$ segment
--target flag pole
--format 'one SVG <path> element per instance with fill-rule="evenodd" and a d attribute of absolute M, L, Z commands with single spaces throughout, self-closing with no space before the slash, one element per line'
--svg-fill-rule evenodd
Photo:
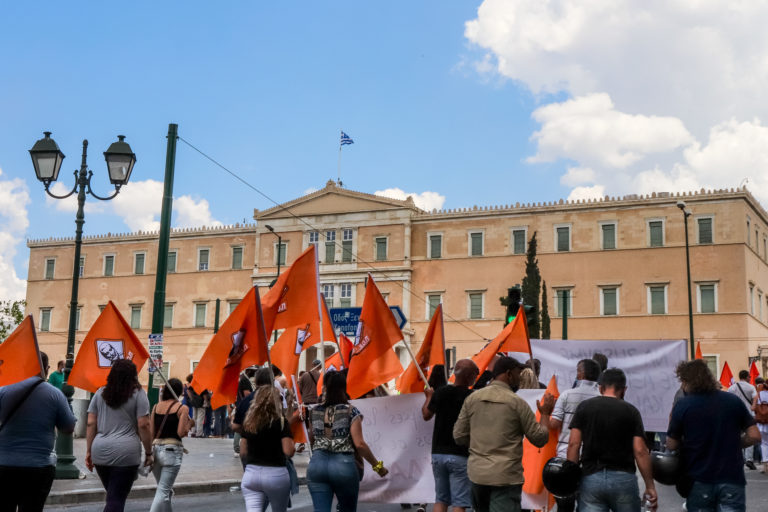
<path fill-rule="evenodd" d="M 402 340 L 416 368 L 419 375 L 424 382 L 426 387 L 431 389 L 431 386 L 429 386 L 427 379 L 424 374 L 419 363 L 417 362 L 415 357 L 408 343 L 404 339 Z"/>
<path fill-rule="evenodd" d="M 341 181 L 340 178 L 340 164 L 342 152 L 342 146 L 340 143 L 337 165 L 337 184 Z"/>
<path fill-rule="evenodd" d="M 317 313 L 318 312 L 320 336 L 319 360 L 321 361 L 321 371 L 324 376 L 325 374 L 325 358 L 324 341 L 322 308 L 325 304 L 324 299 L 320 292 L 319 273 L 319 255 L 317 251 L 317 245 L 313 245 L 314 249 L 315 257 L 316 285 L 316 292 L 318 307 Z"/>
<path fill-rule="evenodd" d="M 440 304 L 440 311 L 441 333 L 442 348 L 444 373 L 447 383 L 449 378 L 448 371 L 448 361 L 445 360 L 445 355 L 446 351 L 445 342 L 444 318 L 442 310 L 442 304 Z"/>

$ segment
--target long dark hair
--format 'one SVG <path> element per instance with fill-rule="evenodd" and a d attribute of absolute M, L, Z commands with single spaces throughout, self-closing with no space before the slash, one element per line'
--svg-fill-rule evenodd
<path fill-rule="evenodd" d="M 107 383 L 102 393 L 102 397 L 107 405 L 112 408 L 117 408 L 124 404 L 133 394 L 136 390 L 141 388 L 138 378 L 136 365 L 132 361 L 125 359 L 120 359 L 114 362 L 107 379 Z"/>
<path fill-rule="evenodd" d="M 334 406 L 340 404 L 347 404 L 349 401 L 349 397 L 347 393 L 347 385 L 346 376 L 343 372 L 335 371 L 329 371 L 324 375 L 325 400 L 322 406 Z"/>
<path fill-rule="evenodd" d="M 699 359 L 691 361 L 683 361 L 679 363 L 676 369 L 676 374 L 680 381 L 686 384 L 686 392 L 690 394 L 698 394 L 711 393 L 717 391 L 718 387 L 717 382 L 715 378 L 704 361 Z"/>
<path fill-rule="evenodd" d="M 162 400 L 174 400 L 182 395 L 183 389 L 183 385 L 181 381 L 177 378 L 170 378 L 167 383 L 163 388 L 160 396 Z"/>

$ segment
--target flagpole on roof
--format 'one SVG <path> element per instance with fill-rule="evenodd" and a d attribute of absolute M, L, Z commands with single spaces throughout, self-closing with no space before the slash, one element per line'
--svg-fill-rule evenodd
<path fill-rule="evenodd" d="M 340 166 L 342 151 L 342 147 L 341 138 L 340 140 L 339 151 L 337 165 L 337 184 L 341 182 L 340 177 Z M 341 137 L 343 137 L 343 131 L 341 131 Z"/>

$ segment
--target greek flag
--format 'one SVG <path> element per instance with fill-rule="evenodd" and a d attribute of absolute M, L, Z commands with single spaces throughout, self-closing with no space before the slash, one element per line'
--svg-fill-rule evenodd
<path fill-rule="evenodd" d="M 340 144 L 341 146 L 346 145 L 353 144 L 354 142 L 349 136 L 342 131 L 341 132 Z"/>

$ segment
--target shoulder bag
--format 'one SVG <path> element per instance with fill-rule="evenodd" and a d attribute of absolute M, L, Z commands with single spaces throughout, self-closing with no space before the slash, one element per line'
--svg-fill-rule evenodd
<path fill-rule="evenodd" d="M 31 394 L 37 386 L 44 382 L 43 378 L 39 380 L 30 386 L 21 398 L 12 407 L 9 412 L 1 422 L 0 420 L 0 431 L 2 431 L 3 427 L 8 423 L 15 413 Z"/>

